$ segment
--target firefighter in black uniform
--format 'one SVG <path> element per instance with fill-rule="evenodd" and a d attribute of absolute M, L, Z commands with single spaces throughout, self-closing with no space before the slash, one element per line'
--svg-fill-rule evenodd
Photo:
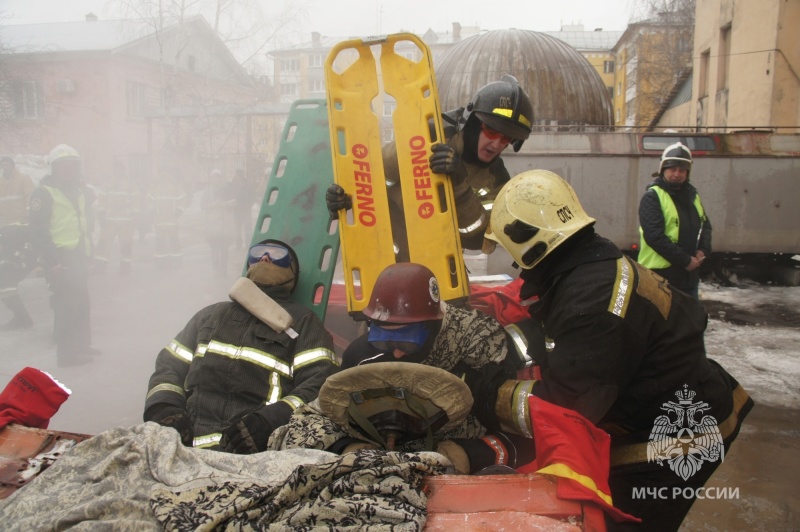
<path fill-rule="evenodd" d="M 427 267 L 416 263 L 402 262 L 386 266 L 377 279 L 364 314 L 369 320 L 369 332 L 355 339 L 342 354 L 342 370 L 377 363 L 415 363 L 442 369 L 470 382 L 476 376 L 490 370 L 494 376 L 511 380 L 526 363 L 524 355 L 510 349 L 506 332 L 498 321 L 484 313 L 450 305 L 440 301 L 438 280 Z M 459 473 L 474 473 L 493 465 L 521 466 L 533 460 L 533 448 L 529 430 L 516 433 L 502 431 L 493 413 L 479 418 L 475 412 L 459 425 L 441 435 L 436 450 L 449 458 Z M 307 447 L 324 449 L 338 453 L 346 453 L 361 448 L 378 448 L 374 443 L 367 444 L 349 434 L 346 429 L 327 419 L 325 414 L 312 404 L 295 411 L 280 440 L 270 441 L 278 448 Z M 423 451 L 424 439 L 411 438 L 398 447 L 403 451 Z M 476 397 L 473 404 L 485 403 Z"/>
<path fill-rule="evenodd" d="M 623 255 L 614 244 L 593 232 L 594 220 L 585 213 L 570 185 L 555 173 L 533 169 L 510 179 L 495 199 L 487 238 L 501 244 L 521 268 L 521 300 L 530 302 L 530 315 L 540 323 L 546 347 L 541 366 L 541 380 L 534 381 L 530 393 L 554 404 L 577 411 L 612 436 L 610 484 L 614 506 L 643 519 L 641 530 L 677 530 L 693 503 L 695 490 L 705 484 L 738 434 L 742 421 L 754 403 L 733 377 L 706 355 L 703 339 L 708 317 L 699 302 L 681 291 L 673 290 L 663 278 Z M 494 382 L 498 394 L 493 406 L 499 418 L 514 422 L 511 412 L 527 388 L 514 381 Z M 695 460 L 704 455 L 696 471 L 685 479 L 669 468 L 670 459 Z M 695 400 L 702 402 L 700 409 L 665 424 L 664 410 L 679 409 Z M 669 488 L 658 492 L 666 497 L 637 500 L 633 490 Z M 673 444 L 683 437 L 671 455 L 664 455 L 665 434 Z M 700 421 L 716 421 L 710 427 Z M 682 488 L 676 497 L 673 488 Z"/>
<path fill-rule="evenodd" d="M 34 265 L 27 223 L 30 197 L 34 188 L 34 184 L 30 176 L 23 174 L 17 170 L 14 160 L 10 157 L 3 157 L 0 161 L 0 301 L 14 314 L 11 319 L 0 326 L 0 330 L 29 329 L 33 323 L 32 319 L 19 295 L 17 287 L 18 283 L 28 275 Z"/>
<path fill-rule="evenodd" d="M 443 113 L 446 142 L 433 145 L 429 165 L 432 172 L 449 175 L 453 186 L 459 233 L 463 249 L 482 250 L 484 232 L 489 222 L 489 212 L 493 200 L 500 188 L 510 177 L 500 156 L 509 143 L 517 152 L 530 134 L 534 118 L 532 104 L 514 76 L 506 75 L 498 81 L 492 82 L 479 89 L 467 107 Z M 398 263 L 408 261 L 406 232 L 396 148 L 395 143 L 391 142 L 383 147 L 384 170 L 390 203 L 390 213 Z M 334 184 L 329 187 L 326 197 L 327 205 L 332 217 L 337 218 L 339 210 L 352 208 L 352 201 L 341 186 Z"/>
<path fill-rule="evenodd" d="M 299 263 L 293 250 L 282 242 L 271 240 L 250 247 L 247 278 L 253 281 L 257 298 L 270 298 L 292 316 L 292 329 L 279 332 L 270 326 L 269 316 L 264 317 L 241 301 L 218 302 L 200 310 L 158 355 L 155 370 L 150 379 L 143 418 L 177 430 L 184 445 L 239 454 L 250 454 L 265 450 L 269 436 L 274 430 L 287 422 L 295 408 L 315 399 L 326 378 L 335 371 L 336 363 L 332 339 L 317 316 L 309 308 L 288 301 L 299 276 Z"/>

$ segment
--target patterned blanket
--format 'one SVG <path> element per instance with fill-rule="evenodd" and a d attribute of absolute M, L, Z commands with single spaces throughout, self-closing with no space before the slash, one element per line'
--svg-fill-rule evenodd
<path fill-rule="evenodd" d="M 271 451 L 245 456 L 182 447 L 177 432 L 150 422 L 127 429 L 111 429 L 77 445 L 35 479 L 0 504 L 4 530 L 61 530 L 72 527 L 76 530 L 305 530 L 315 529 L 346 530 L 421 530 L 425 523 L 426 496 L 420 491 L 423 477 L 443 473 L 449 464 L 441 454 L 362 451 L 341 456 L 311 449 Z"/>

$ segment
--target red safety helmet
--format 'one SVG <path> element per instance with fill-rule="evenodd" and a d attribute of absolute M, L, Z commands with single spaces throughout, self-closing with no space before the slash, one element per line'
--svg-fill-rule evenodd
<path fill-rule="evenodd" d="M 432 271 L 423 265 L 412 263 L 396 263 L 385 268 L 380 274 L 374 286 L 369 303 L 362 312 L 369 319 L 381 322 L 396 323 L 400 324 L 442 319 L 444 315 L 442 309 L 438 282 Z"/>

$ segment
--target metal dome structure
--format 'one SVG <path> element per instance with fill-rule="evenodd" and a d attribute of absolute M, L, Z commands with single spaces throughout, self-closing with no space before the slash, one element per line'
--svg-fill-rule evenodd
<path fill-rule="evenodd" d="M 529 96 L 533 105 L 535 121 L 534 131 L 540 126 L 575 125 L 604 127 L 613 125 L 612 106 L 606 87 L 594 67 L 576 50 L 564 42 L 552 36 L 528 30 L 509 29 L 491 31 L 470 37 L 444 52 L 434 63 L 441 108 L 445 111 L 466 106 L 480 87 L 499 78 L 506 73 L 516 77 Z"/>

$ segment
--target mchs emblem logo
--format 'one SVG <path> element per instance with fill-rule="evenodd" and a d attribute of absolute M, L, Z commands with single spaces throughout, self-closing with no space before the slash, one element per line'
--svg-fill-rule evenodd
<path fill-rule="evenodd" d="M 686 481 L 697 472 L 705 461 L 713 462 L 724 460 L 724 449 L 723 440 L 715 418 L 707 415 L 697 421 L 696 417 L 711 408 L 704 402 L 692 402 L 696 392 L 688 390 L 688 385 L 684 385 L 684 389 L 675 393 L 678 399 L 677 403 L 670 401 L 663 403 L 661 409 L 668 413 L 656 418 L 647 447 L 648 462 L 656 461 L 659 466 L 666 461 L 674 472 Z"/>

